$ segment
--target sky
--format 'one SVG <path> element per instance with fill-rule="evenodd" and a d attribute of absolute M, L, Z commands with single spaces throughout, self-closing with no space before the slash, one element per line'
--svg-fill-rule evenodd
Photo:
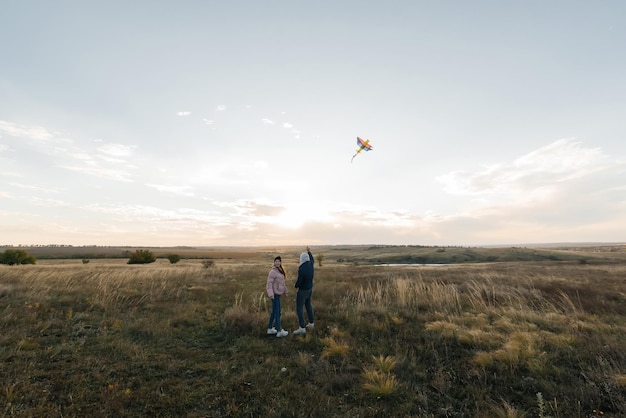
<path fill-rule="evenodd" d="M 0 245 L 260 246 L 265 245 L 516 245 L 530 243 L 626 242 L 626 3 L 620 0 L 436 1 L 417 0 L 368 2 L 347 0 L 161 1 L 0 0 Z M 357 136 L 369 140 L 374 149 L 355 156 Z"/>

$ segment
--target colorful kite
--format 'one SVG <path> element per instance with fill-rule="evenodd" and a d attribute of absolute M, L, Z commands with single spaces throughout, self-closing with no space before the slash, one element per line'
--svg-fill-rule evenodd
<path fill-rule="evenodd" d="M 369 139 L 365 140 L 365 141 L 359 137 L 357 137 L 357 144 L 359 147 L 356 152 L 352 157 L 351 162 L 361 151 L 366 150 L 364 151 L 369 151 L 373 148 L 369 143 Z"/>

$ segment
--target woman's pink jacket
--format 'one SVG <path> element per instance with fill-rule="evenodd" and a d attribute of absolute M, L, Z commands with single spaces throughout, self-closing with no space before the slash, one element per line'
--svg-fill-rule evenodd
<path fill-rule="evenodd" d="M 285 280 L 285 276 L 273 265 L 269 272 L 267 280 L 266 289 L 268 297 L 272 298 L 275 295 L 282 295 L 287 293 L 287 290 Z"/>

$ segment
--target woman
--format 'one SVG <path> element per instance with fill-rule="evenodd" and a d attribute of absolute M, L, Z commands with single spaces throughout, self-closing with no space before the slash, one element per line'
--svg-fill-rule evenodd
<path fill-rule="evenodd" d="M 278 337 L 284 337 L 288 335 L 288 332 L 281 328 L 281 297 L 283 294 L 287 297 L 288 293 L 285 282 L 286 274 L 282 266 L 282 260 L 280 256 L 274 258 L 274 264 L 270 270 L 267 278 L 266 291 L 268 296 L 272 301 L 272 310 L 269 319 L 267 334 L 274 335 L 274 334 Z"/>

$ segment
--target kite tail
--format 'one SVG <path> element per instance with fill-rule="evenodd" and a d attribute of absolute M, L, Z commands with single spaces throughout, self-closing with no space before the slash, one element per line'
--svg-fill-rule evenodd
<path fill-rule="evenodd" d="M 358 155 L 358 152 L 354 154 L 351 159 L 351 163 L 352 163 L 354 158 Z"/>

